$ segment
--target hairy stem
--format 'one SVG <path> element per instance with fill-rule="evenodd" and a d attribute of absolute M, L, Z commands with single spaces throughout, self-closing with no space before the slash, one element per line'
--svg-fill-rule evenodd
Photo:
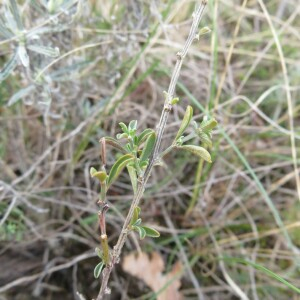
<path fill-rule="evenodd" d="M 107 286 L 111 272 L 115 264 L 119 262 L 119 258 L 129 232 L 128 225 L 129 225 L 133 215 L 135 207 L 138 206 L 141 199 L 144 193 L 145 186 L 150 176 L 153 167 L 159 156 L 159 152 L 162 139 L 168 118 L 170 112 L 172 108 L 172 104 L 171 102 L 174 97 L 176 87 L 183 61 L 192 43 L 197 36 L 198 27 L 205 7 L 207 3 L 207 0 L 202 0 L 201 4 L 197 6 L 195 11 L 193 14 L 193 22 L 189 34 L 182 51 L 177 53 L 177 59 L 168 90 L 166 99 L 156 131 L 157 137 L 152 154 L 149 161 L 147 168 L 143 176 L 139 178 L 137 190 L 127 215 L 121 232 L 117 242 L 113 249 L 112 258 L 110 264 L 106 266 L 103 272 L 103 277 L 101 287 L 98 295 L 97 300 L 103 299 L 107 290 Z"/>

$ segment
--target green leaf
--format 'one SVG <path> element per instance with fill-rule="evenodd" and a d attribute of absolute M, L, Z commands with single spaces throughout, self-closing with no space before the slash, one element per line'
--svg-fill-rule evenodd
<path fill-rule="evenodd" d="M 93 167 L 90 168 L 90 173 L 91 177 L 94 177 L 95 175 L 98 171 Z"/>
<path fill-rule="evenodd" d="M 13 35 L 7 26 L 5 26 L 1 18 L 0 19 L 0 35 L 5 38 L 8 39 L 12 37 Z"/>
<path fill-rule="evenodd" d="M 147 160 L 151 154 L 155 144 L 156 138 L 156 133 L 154 132 L 152 132 L 147 139 L 147 140 L 141 154 L 140 161 L 141 163 Z"/>
<path fill-rule="evenodd" d="M 130 223 L 131 226 L 138 220 L 139 216 L 141 210 L 140 207 L 136 206 L 134 209 L 133 215 Z"/>
<path fill-rule="evenodd" d="M 94 269 L 94 276 L 95 278 L 99 278 L 100 275 L 104 266 L 104 262 L 101 261 L 99 264 L 98 263 Z"/>
<path fill-rule="evenodd" d="M 20 13 L 18 7 L 18 6 L 15 0 L 9 0 L 9 6 L 12 13 L 14 17 L 14 19 L 16 23 L 19 30 L 23 30 L 24 28 L 21 20 Z"/>
<path fill-rule="evenodd" d="M 109 174 L 107 184 L 108 188 L 112 183 L 119 175 L 122 170 L 128 163 L 134 159 L 134 158 L 131 154 L 127 154 L 122 156 L 115 162 L 115 163 L 112 167 Z"/>
<path fill-rule="evenodd" d="M 140 226 L 142 221 L 141 217 L 140 219 L 139 217 L 135 222 L 135 223 L 131 225 L 133 226 Z"/>
<path fill-rule="evenodd" d="M 141 163 L 139 165 L 142 170 L 145 170 L 148 165 L 148 160 L 146 161 L 139 162 Z"/>
<path fill-rule="evenodd" d="M 14 104 L 24 97 L 28 95 L 36 88 L 35 85 L 29 85 L 29 86 L 20 90 L 10 98 L 7 105 L 10 106 Z"/>
<path fill-rule="evenodd" d="M 206 145 L 210 147 L 212 147 L 212 142 L 209 136 L 201 130 L 198 129 L 197 132 L 197 134 L 201 142 Z"/>
<path fill-rule="evenodd" d="M 129 131 L 126 125 L 122 122 L 119 123 L 119 124 L 121 128 L 124 133 L 129 133 Z"/>
<path fill-rule="evenodd" d="M 128 134 L 126 133 L 120 133 L 116 135 L 117 139 L 128 138 Z"/>
<path fill-rule="evenodd" d="M 96 253 L 98 257 L 102 259 L 103 255 L 103 253 L 101 249 L 97 247 L 95 249 L 95 253 Z"/>
<path fill-rule="evenodd" d="M 145 238 L 146 236 L 146 232 L 144 228 L 139 226 L 133 226 L 133 229 L 136 230 L 139 234 L 141 240 Z"/>
<path fill-rule="evenodd" d="M 123 146 L 115 139 L 110 137 L 106 137 L 104 138 L 106 143 L 111 146 L 119 150 L 125 154 L 126 153 L 127 153 Z"/>
<path fill-rule="evenodd" d="M 96 178 L 102 183 L 104 183 L 105 182 L 107 177 L 107 173 L 104 171 L 98 171 L 94 168 L 92 166 L 90 169 L 90 173 L 91 177 L 95 177 Z"/>
<path fill-rule="evenodd" d="M 135 168 L 131 166 L 127 165 L 127 169 L 129 174 L 132 186 L 134 193 L 135 195 L 137 191 L 137 182 L 138 184 L 137 178 L 137 174 Z"/>
<path fill-rule="evenodd" d="M 56 48 L 42 46 L 36 45 L 29 45 L 26 47 L 30 50 L 43 55 L 55 58 L 56 57 L 58 57 L 60 53 L 59 48 L 56 47 Z"/>
<path fill-rule="evenodd" d="M 205 133 L 209 132 L 210 131 L 216 127 L 218 123 L 214 118 L 210 119 L 205 119 L 201 122 L 200 127 Z"/>
<path fill-rule="evenodd" d="M 128 142 L 125 146 L 125 148 L 128 152 L 132 152 L 132 148 L 130 144 Z"/>
<path fill-rule="evenodd" d="M 153 129 L 148 128 L 144 130 L 138 137 L 137 145 L 140 145 L 150 134 L 154 132 Z"/>
<path fill-rule="evenodd" d="M 64 4 L 66 3 L 63 3 L 67 1 L 61 0 L 49 0 L 47 4 L 47 7 L 48 11 L 50 14 L 54 14 L 56 12 L 60 9 L 65 9 L 63 8 L 67 9 Z"/>
<path fill-rule="evenodd" d="M 186 110 L 185 114 L 180 127 L 175 138 L 175 141 L 182 136 L 182 135 L 186 129 L 189 125 L 191 121 L 193 114 L 193 108 L 190 106 L 188 106 Z"/>
<path fill-rule="evenodd" d="M 17 48 L 17 52 L 22 64 L 23 64 L 23 66 L 27 68 L 28 66 L 29 68 L 29 57 L 27 53 L 27 51 L 24 45 L 19 44 L 19 47 Z"/>
<path fill-rule="evenodd" d="M 189 145 L 184 145 L 182 146 L 177 146 L 173 148 L 178 149 L 179 149 L 188 151 L 198 156 L 206 161 L 210 163 L 212 163 L 211 157 L 209 152 L 204 148 L 199 146 Z"/>
<path fill-rule="evenodd" d="M 142 226 L 146 233 L 146 236 L 156 238 L 160 236 L 160 233 L 156 230 L 152 228 L 146 226 Z"/>
<path fill-rule="evenodd" d="M 137 128 L 137 120 L 134 120 L 130 121 L 130 122 L 128 126 L 129 131 L 135 131 Z"/>
<path fill-rule="evenodd" d="M 17 53 L 15 52 L 11 59 L 6 63 L 0 73 L 0 82 L 1 82 L 7 78 L 10 75 L 17 65 L 18 61 L 17 60 Z"/>

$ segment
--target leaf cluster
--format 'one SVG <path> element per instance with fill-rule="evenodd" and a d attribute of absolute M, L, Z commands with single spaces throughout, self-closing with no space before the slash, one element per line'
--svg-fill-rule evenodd
<path fill-rule="evenodd" d="M 156 139 L 156 133 L 151 129 L 146 129 L 141 133 L 137 135 L 137 121 L 133 120 L 127 125 L 123 123 L 119 123 L 123 133 L 117 134 L 116 138 L 105 137 L 105 143 L 115 148 L 123 154 L 116 160 L 116 161 L 111 168 L 108 175 L 105 169 L 97 170 L 91 167 L 90 172 L 91 176 L 96 178 L 100 181 L 101 187 L 107 193 L 108 189 L 117 178 L 126 166 L 135 193 L 137 189 L 138 178 L 142 176 L 149 162 L 149 158 L 152 152 Z"/>
<path fill-rule="evenodd" d="M 139 216 L 141 211 L 140 207 L 135 207 L 133 216 L 130 223 L 129 228 L 131 230 L 137 231 L 139 233 L 140 239 L 144 239 L 146 236 L 156 238 L 160 236 L 160 233 L 156 230 L 150 227 L 143 225 L 142 224 L 142 220 Z"/>

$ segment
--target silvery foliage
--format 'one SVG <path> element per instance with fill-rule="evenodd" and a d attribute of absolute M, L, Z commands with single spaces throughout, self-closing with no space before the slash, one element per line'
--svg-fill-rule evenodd
<path fill-rule="evenodd" d="M 67 70 L 58 70 L 50 72 L 42 72 L 50 63 L 59 58 L 61 49 L 51 42 L 51 35 L 66 30 L 71 23 L 78 17 L 84 0 L 39 0 L 23 1 L 21 5 L 15 0 L 4 0 L 3 4 L 0 8 L 0 44 L 1 48 L 5 49 L 5 61 L 0 72 L 0 84 L 10 76 L 15 76 L 17 80 L 21 79 L 19 83 L 21 88 L 7 100 L 7 105 L 10 106 L 21 100 L 27 105 L 31 105 L 35 104 L 44 114 L 44 116 L 49 114 L 52 97 L 52 90 L 53 82 L 65 79 Z"/>

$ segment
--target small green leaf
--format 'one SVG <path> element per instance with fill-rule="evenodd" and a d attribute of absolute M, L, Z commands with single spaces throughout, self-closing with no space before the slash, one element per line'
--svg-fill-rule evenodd
<path fill-rule="evenodd" d="M 154 132 L 153 129 L 148 128 L 144 130 L 138 137 L 137 145 L 141 145 L 141 144 L 150 134 Z"/>
<path fill-rule="evenodd" d="M 103 255 L 103 253 L 101 249 L 97 247 L 95 249 L 95 253 L 96 253 L 98 257 L 102 259 Z"/>
<path fill-rule="evenodd" d="M 134 157 L 130 154 L 126 154 L 126 155 L 121 156 L 115 163 L 112 167 L 109 174 L 107 182 L 107 186 L 109 187 L 112 183 L 119 175 L 122 170 L 129 162 L 133 160 Z"/>
<path fill-rule="evenodd" d="M 128 126 L 129 131 L 135 131 L 137 128 L 137 120 L 134 120 L 130 121 L 130 122 Z"/>
<path fill-rule="evenodd" d="M 135 195 L 137 191 L 137 182 L 138 184 L 137 178 L 137 174 L 135 168 L 132 166 L 127 165 L 127 169 L 129 174 L 132 186 L 134 193 Z"/>
<path fill-rule="evenodd" d="M 95 175 L 98 171 L 93 167 L 90 168 L 90 173 L 91 177 L 94 177 Z"/>
<path fill-rule="evenodd" d="M 56 57 L 58 57 L 60 53 L 59 48 L 55 47 L 55 48 L 43 46 L 35 45 L 29 45 L 26 47 L 30 50 L 43 55 L 55 58 Z"/>
<path fill-rule="evenodd" d="M 129 143 L 125 145 L 125 148 L 128 152 L 132 152 L 132 148 L 130 144 Z"/>
<path fill-rule="evenodd" d="M 9 27 L 5 25 L 1 19 L 0 17 L 0 35 L 5 38 L 7 39 L 11 39 L 9 38 L 13 37 L 13 35 L 9 28 L 7 28 Z"/>
<path fill-rule="evenodd" d="M 184 140 L 184 136 L 180 136 L 176 141 L 176 145 L 181 146 L 184 142 L 183 138 Z"/>
<path fill-rule="evenodd" d="M 140 207 L 136 206 L 134 209 L 133 215 L 130 223 L 131 226 L 138 220 L 139 216 L 141 210 Z"/>
<path fill-rule="evenodd" d="M 133 226 L 133 229 L 138 232 L 141 240 L 145 238 L 146 236 L 146 232 L 144 228 L 139 226 Z"/>
<path fill-rule="evenodd" d="M 95 168 L 91 167 L 90 172 L 91 177 L 95 177 L 96 178 L 102 183 L 104 183 L 105 182 L 107 177 L 107 173 L 104 171 L 97 171 Z"/>
<path fill-rule="evenodd" d="M 199 146 L 189 145 L 185 145 L 181 146 L 176 146 L 175 149 L 179 149 L 188 151 L 198 156 L 206 161 L 210 163 L 212 163 L 210 154 L 209 153 L 205 148 Z"/>
<path fill-rule="evenodd" d="M 70 3 L 74 2 L 72 1 L 58 0 L 49 0 L 46 7 L 47 7 L 49 13 L 52 14 L 56 13 L 59 9 L 63 10 L 63 9 L 67 10 L 68 6 L 69 5 L 65 5 L 69 2 Z"/>
<path fill-rule="evenodd" d="M 160 236 L 160 233 L 156 230 L 152 228 L 146 226 L 142 226 L 142 227 L 145 231 L 146 232 L 146 236 L 156 238 Z"/>
<path fill-rule="evenodd" d="M 24 97 L 29 95 L 34 89 L 35 91 L 36 86 L 34 85 L 29 85 L 29 86 L 20 90 L 10 98 L 7 105 L 10 106 L 16 103 Z"/>
<path fill-rule="evenodd" d="M 148 162 L 150 160 L 145 161 L 140 162 L 140 164 L 139 164 L 141 169 L 143 170 L 146 169 L 147 165 L 148 167 Z"/>
<path fill-rule="evenodd" d="M 100 275 L 104 266 L 104 262 L 101 261 L 99 264 L 98 263 L 94 269 L 94 276 L 95 278 L 99 278 Z"/>
<path fill-rule="evenodd" d="M 140 219 L 139 217 L 135 222 L 135 223 L 131 225 L 133 226 L 140 226 L 142 221 L 141 217 Z"/>
<path fill-rule="evenodd" d="M 188 106 L 186 110 L 185 114 L 180 127 L 175 138 L 175 141 L 182 136 L 182 135 L 186 129 L 189 125 L 191 121 L 193 114 L 193 108 L 190 106 Z"/>
<path fill-rule="evenodd" d="M 17 53 L 15 52 L 11 59 L 5 64 L 3 68 L 0 72 L 0 83 L 4 80 L 10 75 L 17 65 L 18 61 L 17 60 Z"/>
<path fill-rule="evenodd" d="M 9 7 L 14 17 L 14 19 L 16 23 L 19 30 L 23 30 L 24 29 L 20 15 L 20 12 L 16 1 L 15 0 L 11 0 L 7 3 L 9 3 Z"/>
<path fill-rule="evenodd" d="M 30 61 L 29 62 L 29 57 L 27 53 L 27 51 L 24 45 L 20 44 L 19 45 L 18 49 L 17 47 L 17 52 L 20 60 L 24 67 L 29 67 Z"/>
<path fill-rule="evenodd" d="M 122 145 L 115 139 L 110 137 L 106 137 L 104 138 L 106 143 L 106 144 L 110 145 L 115 148 L 119 150 L 124 153 L 126 153 L 126 151 Z"/>
<path fill-rule="evenodd" d="M 208 134 L 204 133 L 203 131 L 198 129 L 197 132 L 197 134 L 201 142 L 206 145 L 210 147 L 212 147 L 212 142 Z"/>
<path fill-rule="evenodd" d="M 120 133 L 116 135 L 117 139 L 127 138 L 126 139 L 128 138 L 128 134 L 126 133 Z"/>
<path fill-rule="evenodd" d="M 151 154 L 155 144 L 156 138 L 156 133 L 154 132 L 152 132 L 147 139 L 147 140 L 141 154 L 140 161 L 141 163 L 147 160 Z"/>
<path fill-rule="evenodd" d="M 119 124 L 123 132 L 128 134 L 129 131 L 126 125 L 122 122 L 119 123 Z"/>
<path fill-rule="evenodd" d="M 205 119 L 201 122 L 200 127 L 205 133 L 209 132 L 210 131 L 216 127 L 218 123 L 214 118 L 212 119 Z"/>

